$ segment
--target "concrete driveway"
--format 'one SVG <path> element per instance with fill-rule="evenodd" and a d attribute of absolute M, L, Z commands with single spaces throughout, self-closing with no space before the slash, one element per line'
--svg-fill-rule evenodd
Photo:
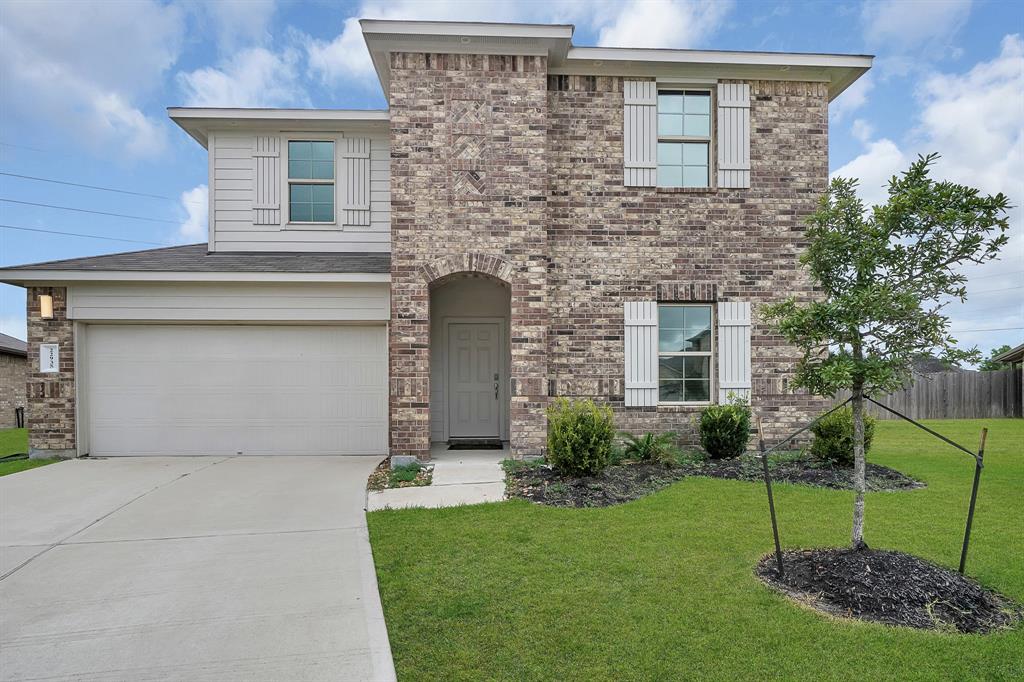
<path fill-rule="evenodd" d="M 156 457 L 68 461 L 0 478 L 0 675 L 4 679 L 148 680 L 163 679 L 214 680 L 389 680 L 395 678 L 364 519 L 365 480 L 379 460 L 371 457 Z"/>

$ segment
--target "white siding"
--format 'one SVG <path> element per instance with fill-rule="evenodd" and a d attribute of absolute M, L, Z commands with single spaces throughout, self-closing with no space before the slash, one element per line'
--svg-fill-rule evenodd
<path fill-rule="evenodd" d="M 352 179 L 347 172 L 348 159 L 339 158 L 338 179 L 339 185 L 337 214 L 341 221 L 339 225 L 307 227 L 287 225 L 286 199 L 281 193 L 284 185 L 283 150 L 287 135 L 249 134 L 235 131 L 210 134 L 210 190 L 211 212 L 210 239 L 211 248 L 217 251 L 314 251 L 385 252 L 390 250 L 390 150 L 387 132 L 351 136 L 369 140 L 369 156 L 359 171 L 369 165 L 369 186 L 359 186 L 358 201 L 351 204 L 362 208 L 345 209 L 345 191 Z M 271 144 L 267 138 L 278 139 L 276 198 L 274 188 L 263 184 L 275 157 L 255 156 L 261 148 Z M 279 206 L 276 223 L 272 220 L 276 212 L 266 207 L 273 206 L 275 197 Z M 344 136 L 338 143 L 344 145 Z"/>
<path fill-rule="evenodd" d="M 718 306 L 717 314 L 718 334 L 718 379 L 719 403 L 727 402 L 730 393 L 749 400 L 751 396 L 752 379 L 751 374 L 751 307 L 749 302 L 720 302 Z"/>
<path fill-rule="evenodd" d="M 657 178 L 657 84 L 653 81 L 624 81 L 624 186 L 655 186 Z"/>
<path fill-rule="evenodd" d="M 624 308 L 625 341 L 624 345 L 625 367 L 625 403 L 626 407 L 655 406 L 658 402 L 658 310 L 656 301 L 641 301 L 637 302 L 626 302 Z"/>
<path fill-rule="evenodd" d="M 723 83 L 718 85 L 717 109 L 718 115 L 718 186 L 725 188 L 750 188 L 750 117 L 749 84 Z"/>
<path fill-rule="evenodd" d="M 201 284 L 187 283 L 92 283 L 69 286 L 68 318 L 76 320 L 93 321 L 168 321 L 311 322 L 387 321 L 390 315 L 388 283 L 242 283 L 238 284 L 220 283 Z"/>

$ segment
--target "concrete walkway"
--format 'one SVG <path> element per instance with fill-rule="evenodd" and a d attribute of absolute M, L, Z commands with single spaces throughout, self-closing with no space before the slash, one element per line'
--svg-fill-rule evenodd
<path fill-rule="evenodd" d="M 500 462 L 509 456 L 508 450 L 448 450 L 446 445 L 435 445 L 431 452 L 431 460 L 434 466 L 433 481 L 429 486 L 403 488 L 369 492 L 367 498 L 367 511 L 389 508 L 396 509 L 413 507 L 436 508 L 502 501 L 505 497 L 504 475 Z"/>
<path fill-rule="evenodd" d="M 365 481 L 379 460 L 371 457 L 150 457 L 68 461 L 0 478 L 0 678 L 7 680 L 394 680 L 394 673 L 363 512 Z"/>

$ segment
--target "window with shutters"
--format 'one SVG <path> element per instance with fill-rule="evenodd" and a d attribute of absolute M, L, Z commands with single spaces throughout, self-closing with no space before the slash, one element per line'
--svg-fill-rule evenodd
<path fill-rule="evenodd" d="M 682 304 L 658 304 L 658 402 L 663 403 L 711 403 L 713 351 L 714 337 L 712 331 L 712 305 Z"/>
<path fill-rule="evenodd" d="M 658 90 L 657 103 L 657 186 L 662 187 L 709 187 L 711 174 L 712 122 L 711 90 L 685 89 Z"/>
<path fill-rule="evenodd" d="M 331 140 L 305 139 L 307 140 L 289 140 L 287 144 L 287 189 L 289 222 L 295 224 L 335 224 L 335 142 Z"/>

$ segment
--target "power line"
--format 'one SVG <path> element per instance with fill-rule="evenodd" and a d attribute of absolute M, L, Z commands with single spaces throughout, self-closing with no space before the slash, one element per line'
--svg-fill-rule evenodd
<path fill-rule="evenodd" d="M 43 153 L 50 153 L 50 150 L 42 149 L 23 145 L 8 143 L 0 141 L 0 146 L 4 146 L 38 152 Z"/>
<path fill-rule="evenodd" d="M 1024 329 L 1024 326 L 1017 327 L 992 328 L 974 329 L 953 329 L 949 331 L 956 333 L 987 332 L 992 331 L 1001 331 L 1020 330 Z"/>
<path fill-rule="evenodd" d="M 1020 285 L 1018 286 L 1008 287 L 1006 288 L 994 289 L 972 292 L 968 292 L 968 297 L 983 294 L 1014 290 L 1024 288 L 1024 285 Z"/>
<path fill-rule="evenodd" d="M 179 199 L 173 197 L 109 187 L 93 185 L 40 177 L 0 171 L 0 176 L 4 176 L 35 181 L 90 189 L 143 197 L 161 199 L 177 202 Z M 191 201 L 186 201 L 182 198 L 182 202 L 201 205 L 201 202 Z"/>
<path fill-rule="evenodd" d="M 155 222 L 174 224 L 178 224 L 179 221 L 170 220 L 100 211 L 32 202 L 4 198 L 0 198 L 0 202 L 12 203 L 33 206 L 93 214 Z"/>
<path fill-rule="evenodd" d="M 120 238 L 98 235 L 60 231 L 0 224 L 0 229 L 5 229 L 26 231 L 80 237 L 142 244 L 160 246 L 164 246 L 164 244 L 148 241 Z"/>

